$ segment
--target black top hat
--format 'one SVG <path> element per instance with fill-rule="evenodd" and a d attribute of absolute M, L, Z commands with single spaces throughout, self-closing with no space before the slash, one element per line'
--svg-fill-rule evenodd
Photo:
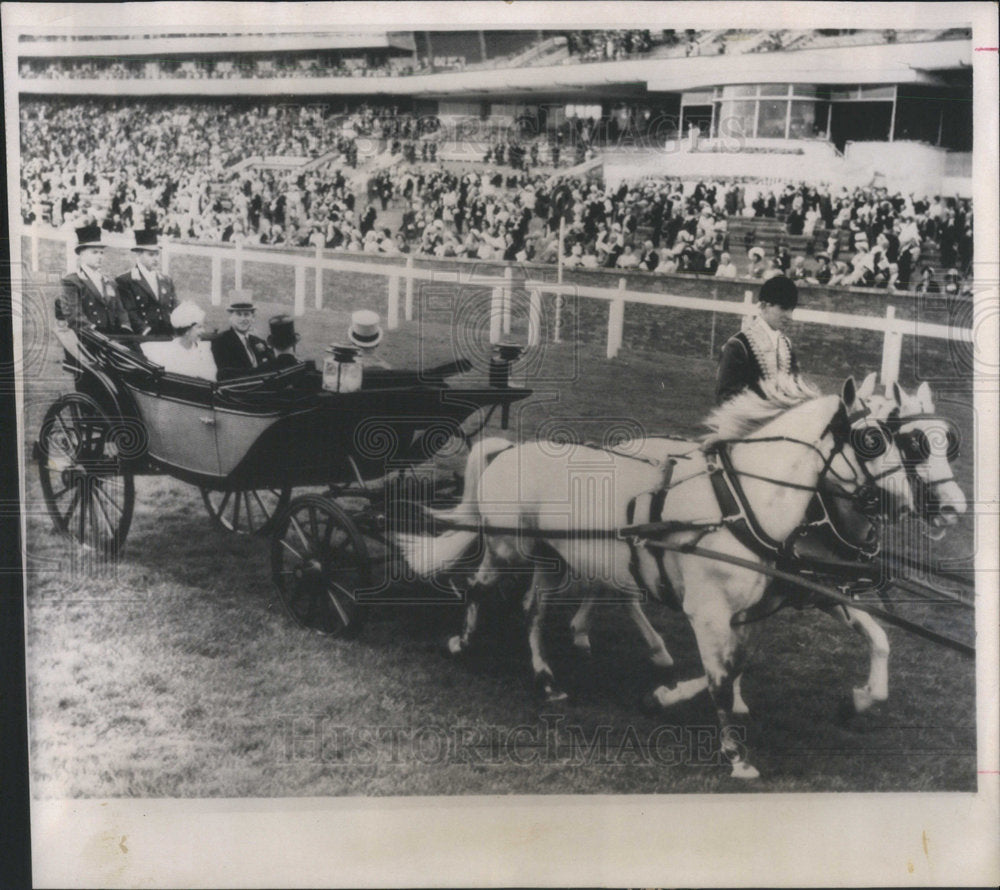
<path fill-rule="evenodd" d="M 146 229 L 140 230 L 134 229 L 135 245 L 131 250 L 160 250 L 157 239 L 158 231 L 151 229 Z"/>
<path fill-rule="evenodd" d="M 275 316 L 269 319 L 270 334 L 267 341 L 274 349 L 286 349 L 297 343 L 301 336 L 294 331 L 294 319 L 290 316 L 284 314 Z"/>
<path fill-rule="evenodd" d="M 91 247 L 97 247 L 102 248 L 106 246 L 101 240 L 102 230 L 98 225 L 88 225 L 76 229 L 76 233 L 78 242 L 74 249 L 77 254 L 83 249 Z"/>
<path fill-rule="evenodd" d="M 794 282 L 790 279 L 783 275 L 777 275 L 765 281 L 761 288 L 759 295 L 760 302 L 772 304 L 788 310 L 794 309 L 798 302 L 798 289 Z"/>

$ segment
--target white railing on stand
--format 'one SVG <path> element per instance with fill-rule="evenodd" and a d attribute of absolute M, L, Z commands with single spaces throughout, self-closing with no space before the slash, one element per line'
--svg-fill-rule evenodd
<path fill-rule="evenodd" d="M 243 265 L 248 262 L 287 266 L 294 268 L 294 312 L 297 317 L 305 313 L 307 267 L 315 270 L 314 308 L 323 308 L 323 277 L 325 272 L 344 272 L 384 276 L 388 279 L 386 323 L 390 330 L 400 325 L 401 280 L 405 282 L 402 319 L 413 321 L 415 280 L 491 289 L 490 343 L 499 343 L 511 330 L 514 282 L 512 265 L 507 266 L 502 277 L 431 268 L 416 268 L 413 256 L 397 257 L 403 262 L 389 263 L 358 261 L 324 256 L 323 248 L 317 247 L 312 255 L 253 250 L 244 245 L 214 244 L 194 244 L 161 239 L 161 267 L 167 275 L 172 256 L 204 256 L 211 260 L 211 305 L 222 303 L 222 261 L 227 258 L 234 260 L 236 288 L 243 289 Z M 607 359 L 616 358 L 622 347 L 627 303 L 746 316 L 754 312 L 753 291 L 746 290 L 743 302 L 628 290 L 626 278 L 620 278 L 616 289 L 529 279 L 516 285 L 528 292 L 528 347 L 541 343 L 543 295 L 604 300 L 609 305 L 606 350 Z M 904 336 L 973 343 L 972 329 L 896 317 L 896 306 L 888 305 L 884 316 L 862 315 L 797 308 L 791 317 L 798 322 L 883 333 L 881 382 L 889 386 L 898 379 Z M 75 237 L 73 231 L 34 226 L 22 226 L 22 234 L 30 239 L 31 271 L 40 271 L 39 240 L 46 239 L 65 243 L 67 272 L 76 270 Z M 128 249 L 133 245 L 129 236 L 112 234 L 105 237 L 108 246 Z M 422 262 L 433 263 L 435 258 L 420 257 Z"/>

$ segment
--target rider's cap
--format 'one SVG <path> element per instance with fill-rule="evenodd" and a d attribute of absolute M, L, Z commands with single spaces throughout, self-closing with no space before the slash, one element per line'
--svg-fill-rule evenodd
<path fill-rule="evenodd" d="M 796 308 L 798 301 L 798 289 L 794 282 L 783 275 L 777 275 L 764 282 L 760 290 L 759 297 L 759 302 L 777 305 L 783 309 L 790 310 Z"/>
<path fill-rule="evenodd" d="M 380 326 L 380 316 L 376 312 L 369 310 L 358 310 L 353 313 L 348 337 L 351 342 L 360 347 L 376 347 L 382 339 L 382 330 Z"/>
<path fill-rule="evenodd" d="M 253 303 L 248 301 L 239 301 L 230 303 L 226 310 L 229 312 L 249 312 L 253 313 L 256 311 Z"/>
<path fill-rule="evenodd" d="M 103 248 L 107 246 L 101 240 L 102 234 L 102 230 L 100 226 L 94 225 L 89 225 L 75 229 L 78 241 L 74 251 L 79 254 L 81 250 L 88 248 Z"/>
<path fill-rule="evenodd" d="M 170 322 L 173 328 L 178 329 L 183 329 L 188 328 L 195 324 L 203 322 L 205 318 L 205 313 L 198 305 L 191 301 L 182 301 L 171 313 L 170 318 Z"/>

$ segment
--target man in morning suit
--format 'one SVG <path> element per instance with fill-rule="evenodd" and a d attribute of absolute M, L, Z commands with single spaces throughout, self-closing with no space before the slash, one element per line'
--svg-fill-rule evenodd
<path fill-rule="evenodd" d="M 134 230 L 135 245 L 132 249 L 136 262 L 132 269 L 116 278 L 120 299 L 129 316 L 133 331 L 143 335 L 155 335 L 170 336 L 174 333 L 170 323 L 170 314 L 177 305 L 176 293 L 173 281 L 157 269 L 160 253 L 156 230 Z"/>
<path fill-rule="evenodd" d="M 75 248 L 78 259 L 78 270 L 62 278 L 62 292 L 56 302 L 55 311 L 56 319 L 73 329 L 90 326 L 105 334 L 132 333 L 130 319 L 119 298 L 115 282 L 102 274 L 100 268 L 104 254 L 105 246 L 101 240 L 102 229 L 94 224 L 76 229 L 78 243 Z"/>
<path fill-rule="evenodd" d="M 263 370 L 273 354 L 265 341 L 251 333 L 255 318 L 255 308 L 252 302 L 239 300 L 230 304 L 227 309 L 231 327 L 212 341 L 212 351 L 218 371 L 218 380 L 222 380 L 255 374 Z"/>
<path fill-rule="evenodd" d="M 759 383 L 765 379 L 773 381 L 786 374 L 797 378 L 799 371 L 798 362 L 787 337 L 783 332 L 798 301 L 798 290 L 794 282 L 781 274 L 765 280 L 759 292 L 759 314 L 739 332 L 731 337 L 723 347 L 717 378 L 716 400 L 719 405 L 748 388 L 763 397 Z"/>

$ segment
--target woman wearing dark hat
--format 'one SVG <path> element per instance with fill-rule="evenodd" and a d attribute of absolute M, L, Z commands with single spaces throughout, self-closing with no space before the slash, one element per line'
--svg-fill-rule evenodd
<path fill-rule="evenodd" d="M 797 360 L 787 337 L 783 332 L 798 301 L 798 290 L 795 284 L 785 276 L 778 275 L 765 281 L 759 292 L 759 313 L 739 332 L 730 338 L 723 347 L 717 377 L 716 401 L 720 404 L 748 388 L 763 397 L 759 383 L 764 379 L 778 383 L 797 380 L 799 369 Z"/>
<path fill-rule="evenodd" d="M 173 331 L 170 322 L 170 314 L 177 305 L 177 299 L 173 281 L 157 269 L 160 252 L 156 230 L 134 230 L 135 246 L 131 249 L 136 261 L 132 269 L 116 278 L 121 302 L 128 313 L 133 330 L 144 335 L 168 335 Z"/>
<path fill-rule="evenodd" d="M 90 326 L 105 334 L 131 333 L 132 329 L 129 317 L 119 298 L 115 282 L 103 275 L 100 270 L 106 244 L 101 241 L 101 230 L 99 226 L 90 225 L 76 229 L 78 242 L 75 249 L 78 259 L 78 270 L 62 278 L 62 293 L 56 304 L 55 310 L 57 320 L 64 322 L 71 328 Z"/>

